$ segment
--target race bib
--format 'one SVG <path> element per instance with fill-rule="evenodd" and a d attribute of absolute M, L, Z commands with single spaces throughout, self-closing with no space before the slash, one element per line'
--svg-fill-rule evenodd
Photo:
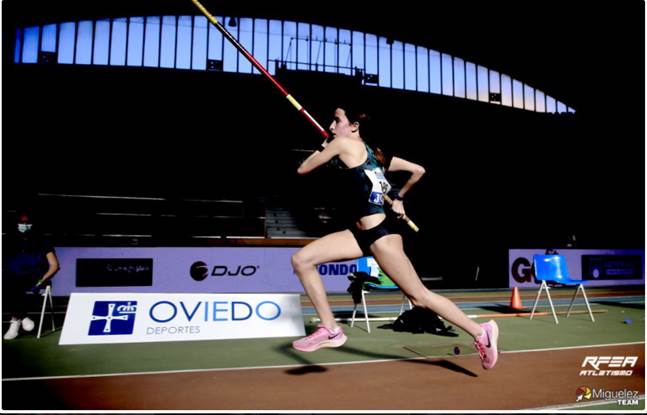
<path fill-rule="evenodd" d="M 383 206 L 384 202 L 384 194 L 388 192 L 391 188 L 391 186 L 388 181 L 387 181 L 381 168 L 378 167 L 372 170 L 366 169 L 364 171 L 366 175 L 369 179 L 372 185 L 372 188 L 369 197 L 369 202 L 379 206 Z"/>

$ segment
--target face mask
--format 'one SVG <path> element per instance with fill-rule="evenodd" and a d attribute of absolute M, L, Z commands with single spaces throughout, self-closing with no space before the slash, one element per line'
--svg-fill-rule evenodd
<path fill-rule="evenodd" d="M 31 229 L 32 225 L 33 224 L 27 224 L 19 223 L 18 226 L 18 231 L 22 233 L 23 233 Z"/>

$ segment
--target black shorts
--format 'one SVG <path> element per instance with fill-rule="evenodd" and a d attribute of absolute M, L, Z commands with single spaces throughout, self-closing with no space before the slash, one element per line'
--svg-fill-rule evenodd
<path fill-rule="evenodd" d="M 373 255 L 369 247 L 377 240 L 384 236 L 391 234 L 400 234 L 395 230 L 396 228 L 391 222 L 388 217 L 375 227 L 365 230 L 360 230 L 351 225 L 350 230 L 358 243 L 362 251 L 364 256 L 371 256 Z"/>

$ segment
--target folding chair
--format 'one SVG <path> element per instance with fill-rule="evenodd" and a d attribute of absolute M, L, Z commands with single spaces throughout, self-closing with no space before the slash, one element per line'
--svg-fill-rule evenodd
<path fill-rule="evenodd" d="M 352 314 L 350 327 L 354 327 L 357 310 L 360 300 L 362 305 L 367 332 L 371 333 L 366 300 L 366 294 L 375 291 L 394 291 L 400 289 L 380 268 L 376 261 L 373 257 L 360 257 L 357 263 L 357 272 L 348 278 L 353 281 L 349 289 L 354 301 L 354 306 Z M 399 314 L 402 314 L 407 302 L 410 310 L 413 306 L 407 296 L 403 293 Z"/>
<path fill-rule="evenodd" d="M 561 255 L 534 255 L 533 259 L 536 281 L 542 281 L 529 319 L 533 318 L 541 293 L 545 289 L 556 325 L 559 323 L 549 291 L 548 285 L 555 286 L 577 286 L 576 290 L 572 298 L 566 317 L 569 318 L 577 294 L 581 291 L 592 322 L 595 322 L 584 288 L 585 281 L 570 279 L 565 258 Z"/>
<path fill-rule="evenodd" d="M 52 331 L 55 331 L 55 325 L 54 314 L 53 301 L 51 289 L 51 283 L 48 283 L 45 288 L 40 290 L 39 294 L 42 295 L 43 299 L 40 316 L 39 327 L 38 326 L 37 338 L 39 339 L 41 335 L 42 328 L 43 322 L 45 315 L 45 311 L 47 303 L 49 302 L 50 308 L 50 313 L 52 325 Z"/>

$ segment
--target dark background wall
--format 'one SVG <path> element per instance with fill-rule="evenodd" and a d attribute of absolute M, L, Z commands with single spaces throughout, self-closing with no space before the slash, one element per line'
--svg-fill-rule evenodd
<path fill-rule="evenodd" d="M 476 265 L 481 267 L 480 283 L 485 286 L 505 286 L 508 247 L 564 247 L 569 235 L 576 234 L 579 247 L 611 248 L 644 247 L 644 3 L 634 2 L 604 8 L 577 2 L 566 7 L 552 3 L 528 4 L 523 8 L 498 1 L 487 7 L 438 4 L 440 12 L 426 17 L 406 9 L 363 15 L 360 3 L 349 3 L 346 14 L 322 2 L 318 12 L 300 9 L 289 2 L 274 6 L 212 1 L 204 4 L 225 14 L 293 19 L 364 30 L 424 45 L 497 69 L 544 91 L 578 110 L 575 115 L 540 114 L 443 96 L 355 86 L 347 78 L 311 73 L 281 74 L 281 82 L 326 127 L 338 97 L 350 92 L 371 105 L 394 151 L 425 166 L 428 173 L 407 198 L 407 210 L 423 231 L 406 236 L 411 255 L 423 273 L 452 278 L 456 285 L 471 283 Z M 13 65 L 12 38 L 15 26 L 92 17 L 196 12 L 189 2 L 106 2 L 105 8 L 65 2 L 34 7 L 8 0 L 3 3 L 3 211 L 19 203 L 22 195 L 39 192 L 119 194 L 184 197 L 224 197 L 240 195 L 279 196 L 294 206 L 327 204 L 335 195 L 322 173 L 300 178 L 294 172 L 302 154 L 291 150 L 321 141 L 317 133 L 263 78 L 249 75 L 135 68 L 50 65 Z M 519 37 L 519 19 L 535 29 Z M 623 21 L 611 31 L 604 22 Z M 441 13 L 450 13 L 455 19 L 440 19 Z"/>

